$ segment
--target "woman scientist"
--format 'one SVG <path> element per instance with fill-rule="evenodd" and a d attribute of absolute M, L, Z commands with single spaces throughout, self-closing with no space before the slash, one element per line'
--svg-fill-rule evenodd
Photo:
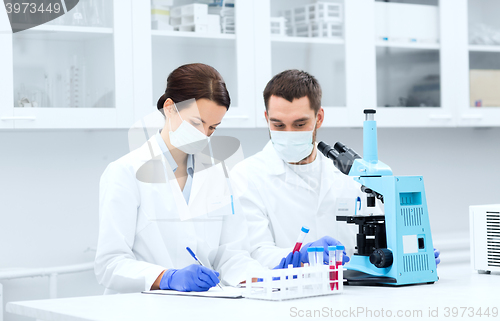
<path fill-rule="evenodd" d="M 221 122 L 230 105 L 230 99 L 224 80 L 214 68 L 203 64 L 188 64 L 177 68 L 168 76 L 165 94 L 159 100 L 157 106 L 166 118 L 163 129 L 149 139 L 144 145 L 108 165 L 100 180 L 100 219 L 99 236 L 95 264 L 95 273 L 99 283 L 106 287 L 105 293 L 135 292 L 153 289 L 169 289 L 181 291 L 205 291 L 219 283 L 218 275 L 228 285 L 235 285 L 244 280 L 246 268 L 260 268 L 259 264 L 250 258 L 246 242 L 247 234 L 243 215 L 234 215 L 227 201 L 230 195 L 224 174 L 215 166 L 207 165 L 207 159 L 213 159 L 200 152 L 207 147 L 207 139 Z M 198 265 L 185 248 L 190 247 L 204 266 Z"/>

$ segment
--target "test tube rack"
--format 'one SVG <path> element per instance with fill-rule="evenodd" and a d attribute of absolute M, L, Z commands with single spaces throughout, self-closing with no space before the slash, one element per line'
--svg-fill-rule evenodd
<path fill-rule="evenodd" d="M 245 298 L 275 301 L 279 301 L 309 297 L 339 294 L 343 292 L 343 266 L 338 269 L 333 266 L 326 265 L 312 266 L 307 264 L 303 267 L 295 268 L 291 265 L 286 269 L 281 269 L 249 272 L 247 275 L 246 285 L 246 289 L 243 295 Z M 260 282 L 252 282 L 256 277 Z M 336 277 L 333 277 L 337 271 Z"/>

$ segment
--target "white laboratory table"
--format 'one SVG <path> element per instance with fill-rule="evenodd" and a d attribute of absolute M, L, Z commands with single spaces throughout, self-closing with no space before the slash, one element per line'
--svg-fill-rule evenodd
<path fill-rule="evenodd" d="M 500 274 L 480 275 L 470 269 L 470 265 L 444 265 L 437 268 L 440 280 L 434 284 L 399 287 L 381 287 L 345 286 L 342 294 L 277 302 L 246 299 L 226 299 L 156 295 L 136 293 L 104 296 L 95 296 L 33 301 L 9 302 L 6 307 L 7 312 L 46 321 L 55 320 L 81 321 L 86 320 L 149 320 L 248 320 L 257 321 L 262 320 L 309 319 L 377 319 L 402 316 L 406 320 L 478 319 L 487 320 L 500 319 Z M 495 310 L 498 314 L 494 317 Z"/>

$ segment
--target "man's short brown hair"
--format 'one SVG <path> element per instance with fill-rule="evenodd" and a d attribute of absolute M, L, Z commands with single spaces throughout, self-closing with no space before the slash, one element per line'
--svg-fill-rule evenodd
<path fill-rule="evenodd" d="M 309 100 L 311 109 L 317 114 L 321 106 L 322 90 L 316 78 L 304 71 L 293 69 L 284 71 L 274 76 L 268 83 L 263 93 L 265 103 L 266 111 L 268 111 L 269 105 L 269 100 L 272 95 L 283 98 L 292 103 L 294 99 L 298 99 L 307 96 Z"/>

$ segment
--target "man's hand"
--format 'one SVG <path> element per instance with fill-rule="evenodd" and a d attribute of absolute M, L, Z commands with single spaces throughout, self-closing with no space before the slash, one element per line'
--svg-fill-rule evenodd
<path fill-rule="evenodd" d="M 299 260 L 303 263 L 310 263 L 308 257 L 307 248 L 311 247 L 320 247 L 324 248 L 323 255 L 323 263 L 328 264 L 329 262 L 329 255 L 328 246 L 332 246 L 343 245 L 342 243 L 333 238 L 329 236 L 324 236 L 316 241 L 309 243 L 305 245 L 301 248 L 300 253 L 301 259 Z M 343 265 L 351 260 L 346 254 L 344 249 L 343 256 Z"/>

